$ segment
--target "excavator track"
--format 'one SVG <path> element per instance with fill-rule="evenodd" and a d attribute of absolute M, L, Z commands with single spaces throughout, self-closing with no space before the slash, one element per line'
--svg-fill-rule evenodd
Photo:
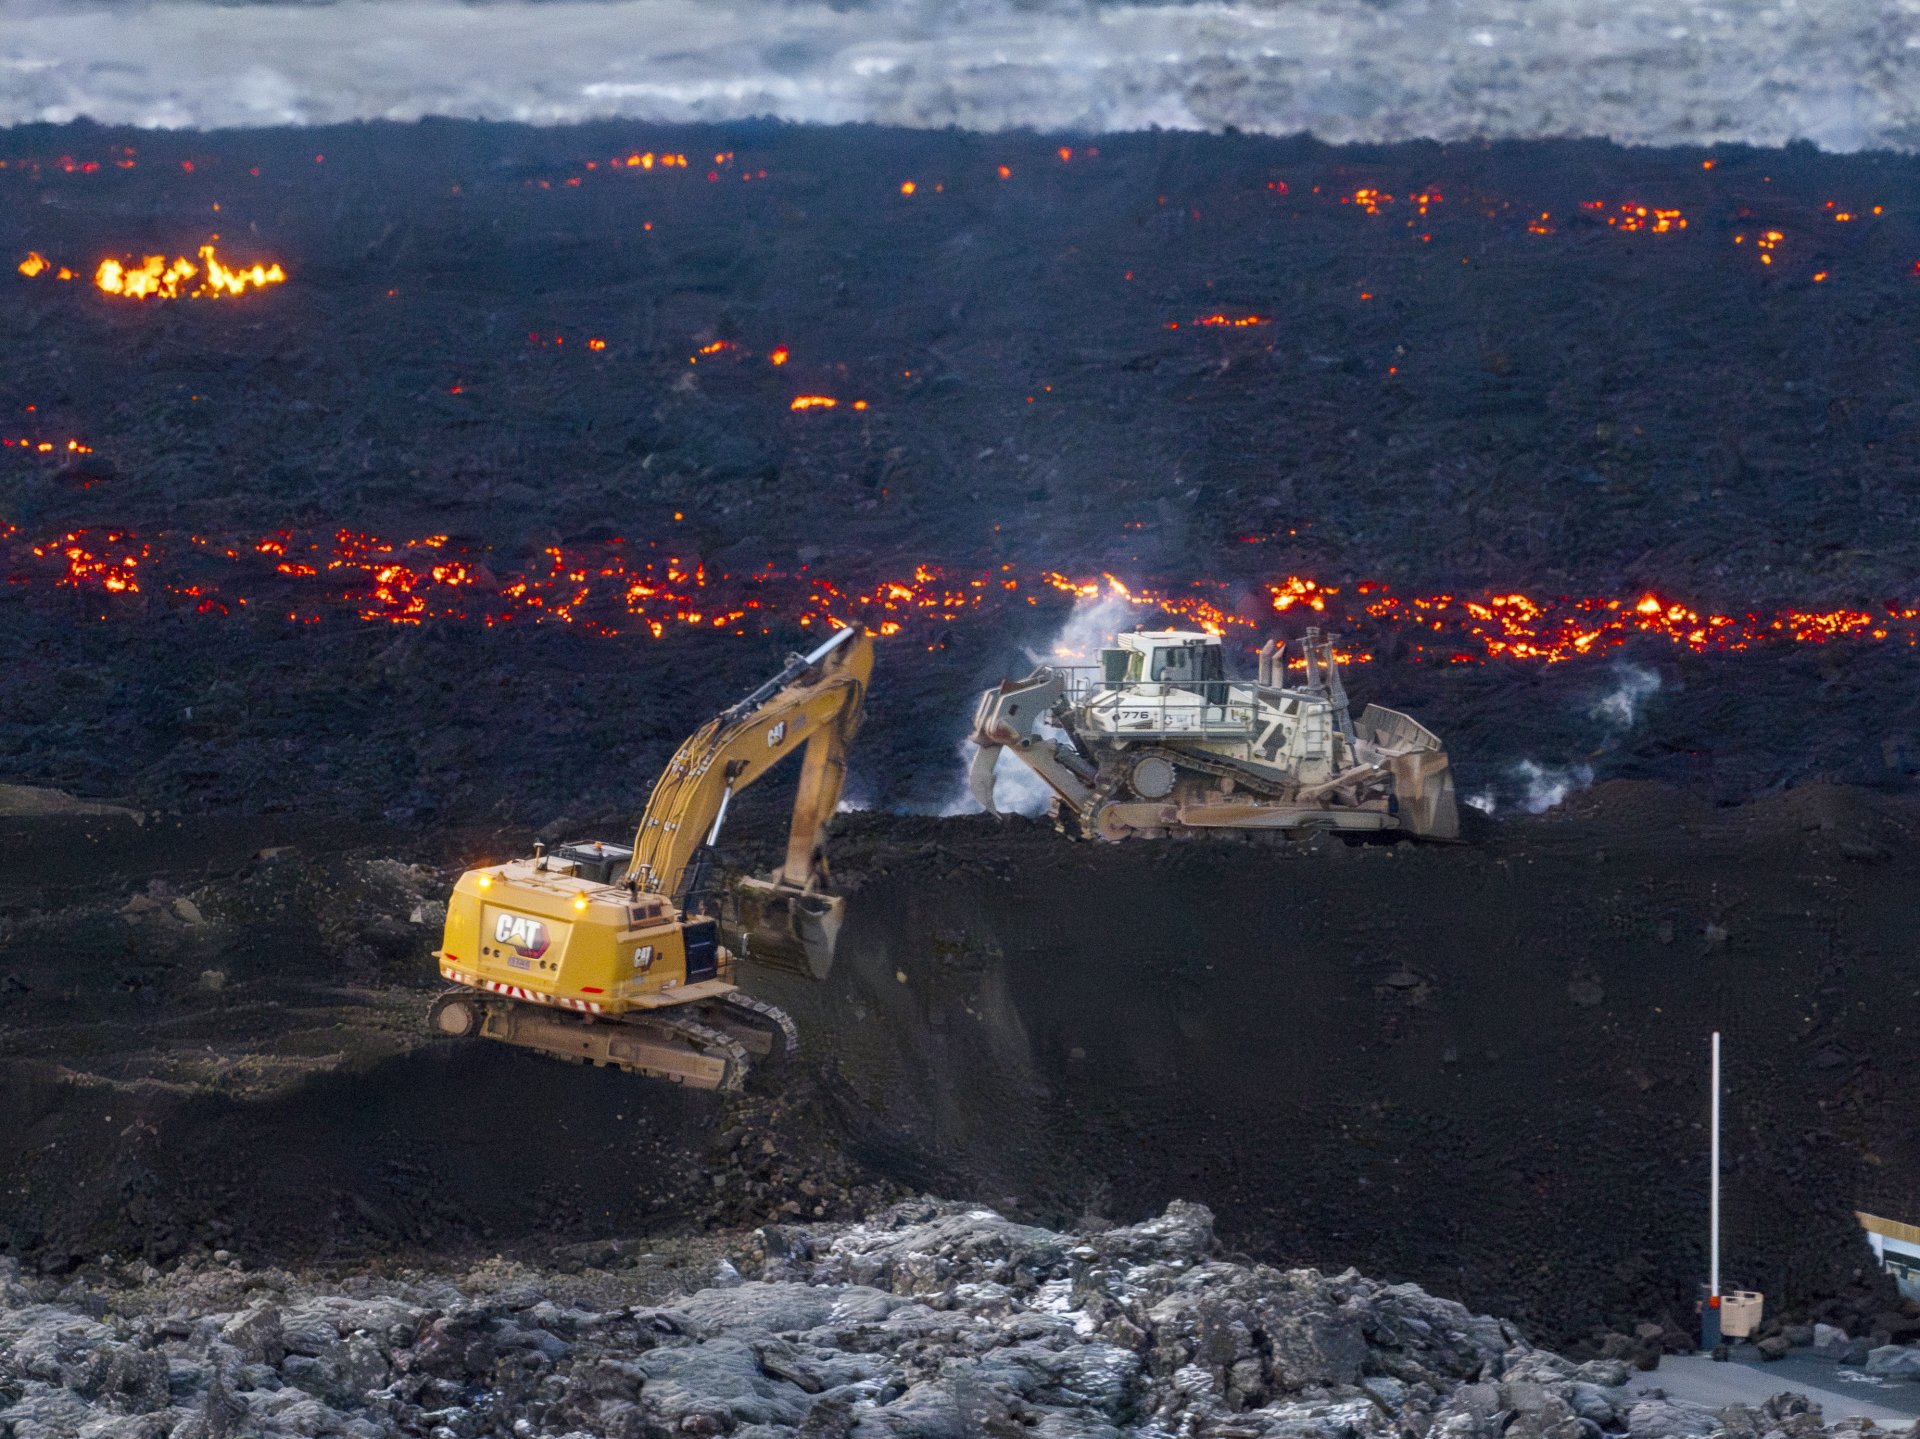
<path fill-rule="evenodd" d="M 455 1037 L 476 1035 L 569 1061 L 607 1067 L 691 1087 L 731 1093 L 743 1089 L 753 1062 L 742 1040 L 714 1025 L 669 1013 L 601 1019 L 457 987 L 436 997 L 428 1009 L 428 1026 L 436 1033 Z"/>
<path fill-rule="evenodd" d="M 757 1061 L 783 1062 L 796 1056 L 800 1047 L 798 1025 L 785 1010 L 736 989 L 718 999 L 696 1007 L 700 1021 L 730 1035 Z"/>
<path fill-rule="evenodd" d="M 744 1087 L 752 1063 L 746 1049 L 735 1037 L 715 1027 L 689 1018 L 658 1016 L 645 1022 L 678 1037 L 712 1057 L 723 1058 L 726 1068 L 722 1081 L 713 1087 L 725 1092 L 736 1092 Z"/>

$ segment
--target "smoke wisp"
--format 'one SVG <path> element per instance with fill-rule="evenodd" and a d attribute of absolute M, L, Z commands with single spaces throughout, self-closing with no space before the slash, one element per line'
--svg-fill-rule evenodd
<path fill-rule="evenodd" d="M 1615 686 L 1597 701 L 1589 714 L 1615 731 L 1631 730 L 1638 721 L 1645 702 L 1660 690 L 1662 682 L 1658 673 L 1644 666 L 1622 663 L 1614 666 Z"/>
<path fill-rule="evenodd" d="M 1585 789 L 1593 783 L 1594 773 L 1590 766 L 1579 764 L 1562 767 L 1548 767 L 1531 760 L 1522 760 L 1510 771 L 1520 787 L 1518 803 L 1529 814 L 1540 814 L 1557 807 L 1572 793 Z"/>
<path fill-rule="evenodd" d="M 1064 622 L 1045 646 L 1024 650 L 1030 665 L 1062 667 L 1096 665 L 1099 651 L 1116 633 L 1133 625 L 1139 613 L 1124 597 L 1110 593 L 1102 596 L 1078 598 Z M 1035 816 L 1045 813 L 1054 797 L 1052 791 L 1025 765 L 1003 753 L 994 771 L 994 803 L 998 812 Z M 974 759 L 975 746 L 963 740 L 959 752 L 963 773 L 956 793 L 940 811 L 944 816 L 981 812 L 966 786 L 965 772 Z M 1043 721 L 1037 729 L 1044 737 L 1059 738 L 1059 733 Z"/>
<path fill-rule="evenodd" d="M 1583 762 L 1564 766 L 1550 766 L 1531 759 L 1522 759 L 1508 768 L 1503 786 L 1490 785 L 1462 799 L 1464 804 L 1490 817 L 1509 805 L 1530 814 L 1542 814 L 1561 805 L 1569 795 L 1588 788 L 1594 781 L 1594 770 Z"/>

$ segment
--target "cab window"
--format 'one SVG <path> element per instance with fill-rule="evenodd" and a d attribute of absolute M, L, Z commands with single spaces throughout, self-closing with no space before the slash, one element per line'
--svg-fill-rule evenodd
<path fill-rule="evenodd" d="M 1175 683 L 1194 677 L 1190 650 L 1183 646 L 1158 648 L 1154 652 L 1152 678 L 1157 681 Z"/>

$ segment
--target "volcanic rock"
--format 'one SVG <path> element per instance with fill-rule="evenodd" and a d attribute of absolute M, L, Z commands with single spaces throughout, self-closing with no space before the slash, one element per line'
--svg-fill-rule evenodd
<path fill-rule="evenodd" d="M 1833 1351 L 1843 1348 L 1849 1343 L 1849 1336 L 1844 1329 L 1825 1323 L 1815 1323 L 1813 1327 L 1812 1345 L 1816 1350 L 1824 1352 Z"/>
<path fill-rule="evenodd" d="M 1920 1380 L 1920 1349 L 1897 1345 L 1887 1345 L 1873 1349 L 1867 1357 L 1865 1366 L 1867 1374 L 1888 1377 L 1901 1377 Z"/>
<path fill-rule="evenodd" d="M 1720 1410 L 1626 1394 L 1627 1366 L 1605 1359 L 1580 1365 L 1529 1344 L 1514 1327 L 1408 1285 L 1235 1262 L 1218 1252 L 1208 1210 L 1176 1200 L 1160 1217 L 1132 1226 L 1065 1235 L 967 1205 L 920 1199 L 883 1209 L 860 1222 L 738 1237 L 728 1284 L 649 1299 L 634 1271 L 579 1266 L 612 1253 L 571 1247 L 572 1275 L 494 1262 L 463 1273 L 301 1279 L 280 1271 L 185 1265 L 164 1279 L 145 1268 L 64 1283 L 23 1280 L 14 1261 L 0 1259 L 0 1431 L 26 1439 L 113 1432 L 209 1439 L 224 1435 L 682 1435 L 697 1439 L 951 1439 L 958 1435 L 1109 1439 L 1123 1432 L 1228 1433 L 1254 1439 L 1380 1439 L 1422 1433 L 1457 1439 L 1593 1439 L 1755 1438 L 1778 1429 L 1794 1439 L 1826 1433 L 1802 1400 Z M 1876 1350 L 1877 1373 L 1908 1357 L 1920 1366 L 1920 1350 Z"/>

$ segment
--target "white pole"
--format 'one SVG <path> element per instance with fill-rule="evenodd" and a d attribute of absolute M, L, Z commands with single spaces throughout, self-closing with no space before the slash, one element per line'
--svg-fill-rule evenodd
<path fill-rule="evenodd" d="M 1720 1134 L 1721 1049 L 1719 1031 L 1714 1031 L 1711 1040 L 1710 1241 L 1710 1271 L 1709 1294 L 1711 1300 L 1720 1297 Z"/>

